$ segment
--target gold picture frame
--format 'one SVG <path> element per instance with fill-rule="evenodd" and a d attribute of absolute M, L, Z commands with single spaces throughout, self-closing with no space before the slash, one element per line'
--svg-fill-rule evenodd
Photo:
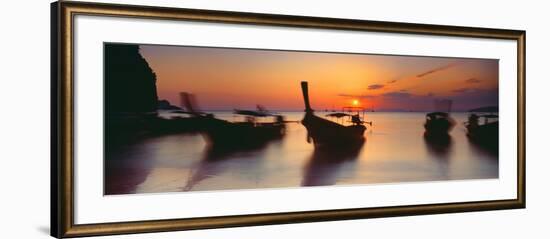
<path fill-rule="evenodd" d="M 51 235 L 55 237 L 72 237 L 185 230 L 291 223 L 386 217 L 507 209 L 525 208 L 525 100 L 525 57 L 526 31 L 467 27 L 387 22 L 295 16 L 172 8 L 76 2 L 61 2 L 51 4 L 52 98 L 52 127 L 51 184 Z M 517 99 L 518 105 L 517 126 L 517 198 L 509 200 L 503 200 L 398 206 L 386 207 L 277 213 L 197 218 L 184 218 L 160 220 L 92 224 L 74 224 L 74 160 L 73 156 L 74 142 L 74 108 L 73 73 L 74 19 L 75 15 L 86 15 L 186 21 L 212 22 L 309 28 L 396 33 L 442 36 L 450 36 L 512 40 L 517 42 Z"/>

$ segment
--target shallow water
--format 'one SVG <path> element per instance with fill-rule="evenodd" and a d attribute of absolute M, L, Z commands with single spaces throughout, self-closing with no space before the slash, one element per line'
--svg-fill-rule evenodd
<path fill-rule="evenodd" d="M 287 187 L 358 184 L 411 182 L 418 181 L 473 179 L 498 178 L 498 156 L 469 142 L 462 124 L 467 118 L 467 113 L 451 113 L 457 124 L 451 132 L 451 142 L 447 145 L 432 145 L 423 138 L 425 113 L 394 113 L 376 112 L 368 113 L 365 120 L 374 122 L 372 127 L 368 125 L 365 133 L 366 141 L 358 151 L 345 154 L 314 151 L 314 147 L 306 141 L 307 131 L 299 122 L 288 123 L 285 137 L 270 142 L 263 147 L 252 150 L 244 150 L 215 155 L 208 151 L 206 142 L 200 134 L 182 134 L 156 137 L 129 144 L 109 156 L 106 162 L 105 187 L 106 194 L 116 194 L 189 191 L 222 190 Z M 288 121 L 299 121 L 303 116 L 303 112 L 282 112 Z M 239 120 L 229 113 L 215 112 L 216 117 L 231 120 Z M 169 113 L 163 112 L 160 116 L 169 117 Z M 327 113 L 318 111 L 317 115 L 322 116 Z"/>

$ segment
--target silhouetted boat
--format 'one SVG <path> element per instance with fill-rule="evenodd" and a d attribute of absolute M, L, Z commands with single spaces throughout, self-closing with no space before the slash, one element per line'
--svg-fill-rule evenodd
<path fill-rule="evenodd" d="M 283 117 L 278 115 L 264 116 L 253 116 L 253 114 L 242 114 L 245 112 L 240 112 L 241 115 L 246 115 L 246 121 L 242 122 L 230 122 L 225 120 L 217 119 L 212 116 L 205 119 L 205 129 L 204 131 L 210 143 L 217 145 L 239 145 L 245 147 L 247 146 L 260 145 L 274 139 L 281 138 L 285 133 L 285 126 Z M 256 117 L 273 117 L 276 119 L 272 122 L 258 122 Z"/>
<path fill-rule="evenodd" d="M 426 116 L 426 121 L 424 125 L 426 132 L 427 135 L 447 135 L 450 130 L 455 126 L 456 122 L 450 117 L 448 113 L 444 112 L 431 112 L 433 113 L 428 113 Z"/>
<path fill-rule="evenodd" d="M 234 110 L 234 114 L 245 116 L 245 121 L 239 122 L 232 122 L 216 118 L 213 114 L 200 112 L 197 107 L 193 97 L 187 93 L 182 93 L 183 101 L 186 109 L 190 112 L 198 119 L 198 125 L 209 144 L 216 147 L 247 148 L 253 148 L 264 144 L 271 140 L 279 139 L 284 136 L 286 127 L 283 116 L 270 113 L 262 107 L 258 106 L 258 110 Z M 271 122 L 261 122 L 257 119 L 265 117 L 271 117 L 275 119 Z"/>
<path fill-rule="evenodd" d="M 498 148 L 498 137 L 499 133 L 498 124 L 498 115 L 494 113 L 478 114 L 473 113 L 468 117 L 468 121 L 464 123 L 467 130 L 467 135 L 469 139 L 473 142 L 477 144 L 491 148 L 496 149 Z M 482 123 L 479 123 L 480 119 L 484 119 Z"/>
<path fill-rule="evenodd" d="M 352 125 L 346 126 L 337 123 L 317 116 L 315 115 L 313 110 L 310 105 L 308 93 L 308 83 L 304 81 L 301 84 L 305 107 L 305 115 L 301 122 L 306 128 L 308 132 L 307 139 L 309 143 L 311 138 L 316 147 L 322 146 L 325 147 L 355 144 L 364 142 L 364 132 L 366 129 L 365 122 L 361 120 L 359 114 L 355 115 L 351 115 L 351 119 Z M 345 116 L 338 114 L 334 114 L 334 116 Z"/>
<path fill-rule="evenodd" d="M 436 100 L 434 103 L 436 111 L 426 114 L 426 121 L 424 125 L 425 131 L 425 136 L 430 137 L 441 137 L 448 136 L 448 133 L 453 129 L 457 122 L 451 117 L 449 113 L 451 110 L 452 104 L 452 100 Z"/>

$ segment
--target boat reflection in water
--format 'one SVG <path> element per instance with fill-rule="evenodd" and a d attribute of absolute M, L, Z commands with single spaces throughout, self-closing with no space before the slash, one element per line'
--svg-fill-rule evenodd
<path fill-rule="evenodd" d="M 201 160 L 191 167 L 191 171 L 182 190 L 185 191 L 191 191 L 194 186 L 205 180 L 222 174 L 227 171 L 230 171 L 231 167 L 232 161 L 239 160 L 243 161 L 246 160 L 246 165 L 249 167 L 254 168 L 263 160 L 255 156 L 267 147 L 269 142 L 265 140 L 263 144 L 255 144 L 241 145 L 241 147 L 236 148 L 208 146 L 204 151 L 203 158 Z M 241 163 L 235 163 L 238 165 L 244 165 Z"/>
<path fill-rule="evenodd" d="M 425 142 L 427 146 L 428 152 L 434 155 L 434 156 L 443 158 L 447 156 L 449 154 L 453 141 L 450 135 L 449 134 L 437 135 L 431 135 L 425 134 L 424 137 Z"/>
<path fill-rule="evenodd" d="M 270 141 L 274 141 L 281 140 L 285 134 L 285 124 L 284 117 L 270 112 L 258 105 L 256 110 L 246 110 L 236 109 L 233 111 L 234 115 L 242 116 L 246 119 L 243 121 L 230 121 L 216 118 L 214 114 L 210 113 L 205 113 L 200 111 L 193 95 L 184 92 L 180 94 L 184 105 L 199 123 L 200 130 L 207 143 L 203 159 L 197 163 L 189 177 L 183 191 L 190 191 L 193 186 L 207 178 L 215 176 L 227 169 L 225 165 L 227 159 L 231 159 L 234 155 L 256 153 L 264 149 Z M 273 118 L 273 121 L 262 121 L 258 119 Z"/>
<path fill-rule="evenodd" d="M 428 134 L 424 133 L 424 141 L 428 152 L 433 157 L 430 157 L 434 163 L 437 167 L 436 173 L 439 174 L 438 177 L 445 180 L 449 180 L 450 160 L 450 155 L 453 145 L 453 140 L 451 136 L 447 133 L 443 134 Z"/>
<path fill-rule="evenodd" d="M 347 166 L 353 168 L 358 159 L 358 156 L 365 142 L 364 138 L 350 145 L 337 147 L 319 147 L 315 148 L 311 157 L 304 168 L 303 175 L 302 186 L 320 186 L 335 185 L 339 179 L 340 180 L 347 177 L 344 175 L 349 173 L 350 169 L 343 169 Z"/>
<path fill-rule="evenodd" d="M 351 125 L 344 125 L 316 116 L 310 105 L 308 87 L 308 82 L 301 82 L 301 85 L 305 107 L 305 115 L 301 122 L 307 130 L 307 143 L 313 141 L 314 149 L 312 156 L 304 168 L 304 173 L 302 182 L 302 186 L 310 186 L 333 185 L 340 178 L 339 171 L 346 163 L 352 163 L 356 161 L 357 157 L 365 142 L 364 132 L 367 128 L 359 112 L 351 112 L 351 107 L 348 107 L 350 114 L 344 113 L 332 113 L 326 116 L 340 118 L 350 118 Z M 371 125 L 373 123 L 367 122 Z"/>

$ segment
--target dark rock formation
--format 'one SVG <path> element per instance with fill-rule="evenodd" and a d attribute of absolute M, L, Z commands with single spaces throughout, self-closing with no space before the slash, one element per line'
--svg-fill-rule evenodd
<path fill-rule="evenodd" d="M 105 108 L 107 114 L 127 112 L 133 113 L 148 112 L 156 111 L 157 107 L 156 75 L 150 67 L 146 60 L 141 56 L 138 45 L 114 44 L 105 44 L 104 48 L 105 70 Z"/>

